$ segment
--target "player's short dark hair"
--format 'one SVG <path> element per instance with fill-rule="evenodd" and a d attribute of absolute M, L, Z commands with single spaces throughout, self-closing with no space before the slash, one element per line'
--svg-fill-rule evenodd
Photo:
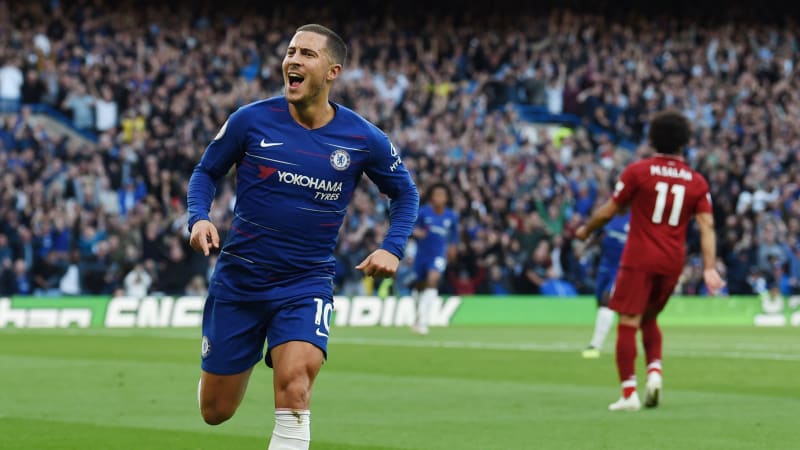
<path fill-rule="evenodd" d="M 296 32 L 306 31 L 316 33 L 325 36 L 327 41 L 327 50 L 333 62 L 343 66 L 347 57 L 347 47 L 344 41 L 337 33 L 325 26 L 318 24 L 307 24 L 297 28 Z"/>
<path fill-rule="evenodd" d="M 676 110 L 666 110 L 656 114 L 650 123 L 648 139 L 657 152 L 665 154 L 680 154 L 688 143 L 691 137 L 691 125 L 689 121 L 683 114 Z"/>

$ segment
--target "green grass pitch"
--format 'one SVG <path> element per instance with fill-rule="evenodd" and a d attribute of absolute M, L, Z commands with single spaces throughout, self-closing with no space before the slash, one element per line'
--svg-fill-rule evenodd
<path fill-rule="evenodd" d="M 458 327 L 434 330 L 424 338 L 398 328 L 334 328 L 329 359 L 316 383 L 312 409 L 312 450 L 415 449 L 793 449 L 800 446 L 800 328 L 767 329 L 724 327 L 665 327 L 665 386 L 661 407 L 636 413 L 610 413 L 605 407 L 619 396 L 612 351 L 614 336 L 610 335 L 600 360 L 581 360 L 580 351 L 591 334 L 591 327 L 543 326 L 535 327 Z M 259 364 L 242 407 L 232 420 L 216 428 L 204 425 L 197 410 L 196 397 L 200 345 L 199 330 L 0 330 L 0 449 L 264 449 L 272 427 L 271 371 Z M 636 366 L 643 386 L 642 349 Z"/>

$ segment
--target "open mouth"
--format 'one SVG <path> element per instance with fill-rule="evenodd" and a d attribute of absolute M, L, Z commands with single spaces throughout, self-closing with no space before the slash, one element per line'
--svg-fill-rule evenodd
<path fill-rule="evenodd" d="M 288 78 L 289 87 L 294 88 L 296 88 L 300 86 L 300 84 L 304 81 L 304 77 L 298 74 L 294 73 L 289 73 L 287 78 Z"/>

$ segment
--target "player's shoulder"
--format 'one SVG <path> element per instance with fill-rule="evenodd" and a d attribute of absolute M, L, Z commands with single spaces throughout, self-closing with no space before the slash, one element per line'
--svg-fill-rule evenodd
<path fill-rule="evenodd" d="M 288 118 L 288 104 L 284 96 L 274 97 L 259 100 L 245 104 L 237 108 L 228 118 L 228 123 L 236 129 L 242 130 L 255 121 L 264 120 L 265 117 L 269 117 L 269 121 L 280 120 L 281 114 Z"/>
<path fill-rule="evenodd" d="M 282 112 L 288 112 L 288 103 L 283 95 L 259 100 L 240 106 L 234 114 L 245 116 L 256 114 L 262 114 L 266 111 L 281 113 Z"/>
<path fill-rule="evenodd" d="M 457 220 L 458 218 L 458 214 L 454 209 L 448 208 L 446 209 L 448 216 Z"/>
<path fill-rule="evenodd" d="M 341 123 L 352 131 L 358 133 L 368 141 L 373 143 L 377 141 L 385 141 L 389 139 L 385 133 L 377 126 L 365 118 L 348 107 L 335 103 L 339 117 Z"/>
<path fill-rule="evenodd" d="M 649 168 L 650 162 L 646 159 L 639 159 L 641 160 L 634 161 L 626 165 L 620 174 L 620 178 L 629 182 L 639 178 L 641 174 L 647 173 L 649 171 L 648 166 Z"/>
<path fill-rule="evenodd" d="M 627 166 L 627 170 L 636 171 L 648 171 L 651 166 L 660 164 L 659 158 L 654 157 L 649 157 L 647 158 L 643 158 L 637 161 L 632 162 Z"/>
<path fill-rule="evenodd" d="M 702 173 L 695 169 L 685 160 L 681 160 L 680 165 L 681 169 L 691 174 L 690 183 L 697 187 L 698 190 L 703 191 L 709 191 L 709 186 L 708 181 Z"/>
<path fill-rule="evenodd" d="M 353 110 L 343 105 L 334 102 L 340 121 L 346 122 L 350 126 L 357 127 L 373 131 L 381 132 L 377 127 L 368 120 Z"/>

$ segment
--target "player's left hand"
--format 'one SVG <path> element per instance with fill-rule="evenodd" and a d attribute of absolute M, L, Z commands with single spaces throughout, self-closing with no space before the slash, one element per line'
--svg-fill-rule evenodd
<path fill-rule="evenodd" d="M 708 269 L 703 271 L 703 275 L 706 286 L 708 290 L 711 295 L 716 295 L 725 285 L 725 283 L 716 269 Z"/>
<path fill-rule="evenodd" d="M 575 237 L 580 240 L 584 241 L 589 237 L 589 233 L 588 228 L 584 225 L 580 225 L 575 232 Z"/>
<path fill-rule="evenodd" d="M 381 278 L 392 277 L 396 274 L 399 264 L 399 260 L 394 254 L 382 249 L 377 249 L 369 255 L 359 264 L 354 268 L 363 271 L 365 275 L 375 278 Z"/>

